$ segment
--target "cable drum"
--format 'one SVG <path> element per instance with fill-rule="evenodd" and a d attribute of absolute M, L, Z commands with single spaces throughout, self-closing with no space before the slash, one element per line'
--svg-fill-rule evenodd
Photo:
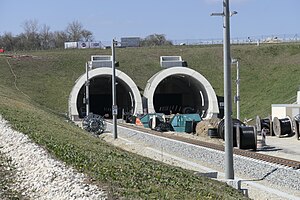
<path fill-rule="evenodd" d="M 277 137 L 281 137 L 285 135 L 288 135 L 292 133 L 292 126 L 291 119 L 288 117 L 281 119 L 280 119 L 276 117 L 274 117 L 273 122 L 273 128 L 274 132 Z"/>
<path fill-rule="evenodd" d="M 251 149 L 256 150 L 257 145 L 256 142 L 256 135 L 254 129 L 254 127 L 250 126 L 240 126 L 240 139 L 239 144 L 240 144 L 239 148 L 242 149 Z"/>
<path fill-rule="evenodd" d="M 217 128 L 209 128 L 208 131 L 208 136 L 211 138 L 218 138 L 219 136 Z"/>
<path fill-rule="evenodd" d="M 269 118 L 265 118 L 261 119 L 258 115 L 256 118 L 256 129 L 259 134 L 262 130 L 264 128 L 268 129 L 270 133 L 272 132 L 273 134 L 273 131 L 271 131 L 272 126 L 271 128 L 270 125 L 270 120 Z"/>
<path fill-rule="evenodd" d="M 293 120 L 295 133 L 296 135 L 297 140 L 299 140 L 300 138 L 299 139 L 300 132 L 299 134 L 300 130 L 299 131 L 300 124 L 299 126 L 300 122 L 300 114 L 299 114 L 295 116 Z"/>
<path fill-rule="evenodd" d="M 237 141 L 236 137 L 237 139 L 236 132 L 236 127 L 243 126 L 245 126 L 245 124 L 239 120 L 237 119 L 232 119 L 233 133 L 233 146 L 236 147 L 237 147 Z M 225 132 L 224 127 L 225 119 L 222 119 L 218 125 L 218 134 L 221 139 L 225 140 L 224 134 Z"/>
<path fill-rule="evenodd" d="M 106 129 L 107 126 L 105 121 L 103 117 L 99 115 L 90 113 L 90 114 L 85 117 L 84 118 L 82 122 L 83 129 L 84 129 L 89 132 L 91 132 L 95 134 L 99 134 L 103 133 Z"/>

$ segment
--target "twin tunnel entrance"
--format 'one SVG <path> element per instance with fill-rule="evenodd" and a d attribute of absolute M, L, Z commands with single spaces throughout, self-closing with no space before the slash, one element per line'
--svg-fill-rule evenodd
<path fill-rule="evenodd" d="M 147 113 L 163 113 L 167 114 L 176 113 L 198 113 L 203 117 L 209 117 L 216 116 L 219 112 L 217 97 L 210 83 L 199 73 L 189 68 L 183 67 L 173 67 L 160 71 L 149 79 L 146 86 L 142 98 L 139 90 L 133 80 L 124 73 L 116 69 L 116 91 L 118 110 L 118 118 L 121 118 L 123 112 L 129 112 L 135 115 Z M 90 83 L 89 88 L 89 100 L 90 112 L 104 116 L 108 118 L 112 118 L 112 99 L 111 68 L 98 68 L 90 71 L 89 76 Z M 86 89 L 85 85 L 86 77 L 85 73 L 76 81 L 69 98 L 69 112 L 70 118 L 74 121 L 82 119 L 85 115 L 86 111 L 85 93 Z"/>

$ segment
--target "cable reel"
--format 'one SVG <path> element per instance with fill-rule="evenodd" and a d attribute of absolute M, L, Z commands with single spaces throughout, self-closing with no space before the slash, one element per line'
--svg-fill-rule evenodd
<path fill-rule="evenodd" d="M 102 133 L 106 130 L 107 125 L 103 117 L 99 115 L 91 113 L 84 117 L 82 124 L 83 128 L 83 129 L 87 131 L 98 135 Z"/>

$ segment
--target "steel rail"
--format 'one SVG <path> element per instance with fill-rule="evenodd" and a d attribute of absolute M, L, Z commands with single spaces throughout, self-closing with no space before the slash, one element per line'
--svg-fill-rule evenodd
<path fill-rule="evenodd" d="M 224 151 L 224 146 L 222 145 L 215 144 L 198 140 L 179 136 L 177 135 L 166 134 L 163 132 L 159 132 L 149 129 L 142 127 L 137 126 L 124 123 L 118 123 L 118 125 L 124 127 L 135 130 L 158 136 L 175 140 L 198 146 L 204 147 L 216 150 L 223 151 Z M 299 161 L 291 160 L 287 159 L 259 153 L 253 150 L 245 150 L 234 148 L 233 151 L 234 154 L 250 158 L 267 162 L 288 167 L 289 167 L 296 170 L 300 169 L 300 163 Z"/>

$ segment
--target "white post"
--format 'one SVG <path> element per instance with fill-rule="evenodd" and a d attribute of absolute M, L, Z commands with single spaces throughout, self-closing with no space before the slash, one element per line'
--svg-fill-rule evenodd
<path fill-rule="evenodd" d="M 239 63 L 237 59 L 232 59 L 232 64 L 236 64 L 236 69 L 237 67 L 236 74 L 237 72 L 236 81 L 236 95 L 234 99 L 237 107 L 236 110 L 237 113 L 236 116 L 237 119 L 240 120 L 240 102 L 239 85 L 240 81 L 239 70 Z M 237 147 L 240 148 L 240 143 L 241 139 L 240 128 L 238 125 L 236 128 L 236 131 Z"/>
<path fill-rule="evenodd" d="M 89 83 L 90 85 L 89 78 L 89 74 L 88 76 L 89 70 L 89 65 L 90 64 L 86 63 L 86 85 L 85 83 L 86 89 L 86 95 L 85 93 L 86 99 L 85 98 L 86 102 L 86 116 L 88 116 L 90 111 L 89 102 Z"/>
<path fill-rule="evenodd" d="M 236 61 L 237 73 L 236 88 L 237 89 L 236 93 L 236 97 L 237 111 L 237 119 L 240 120 L 240 79 L 239 66 L 239 62 L 238 60 Z"/>
<path fill-rule="evenodd" d="M 113 133 L 114 139 L 117 139 L 117 112 L 116 95 L 116 86 L 115 64 L 115 44 L 118 43 L 114 40 L 112 40 L 112 48 L 111 46 L 112 52 L 112 107 L 113 125 Z"/>

